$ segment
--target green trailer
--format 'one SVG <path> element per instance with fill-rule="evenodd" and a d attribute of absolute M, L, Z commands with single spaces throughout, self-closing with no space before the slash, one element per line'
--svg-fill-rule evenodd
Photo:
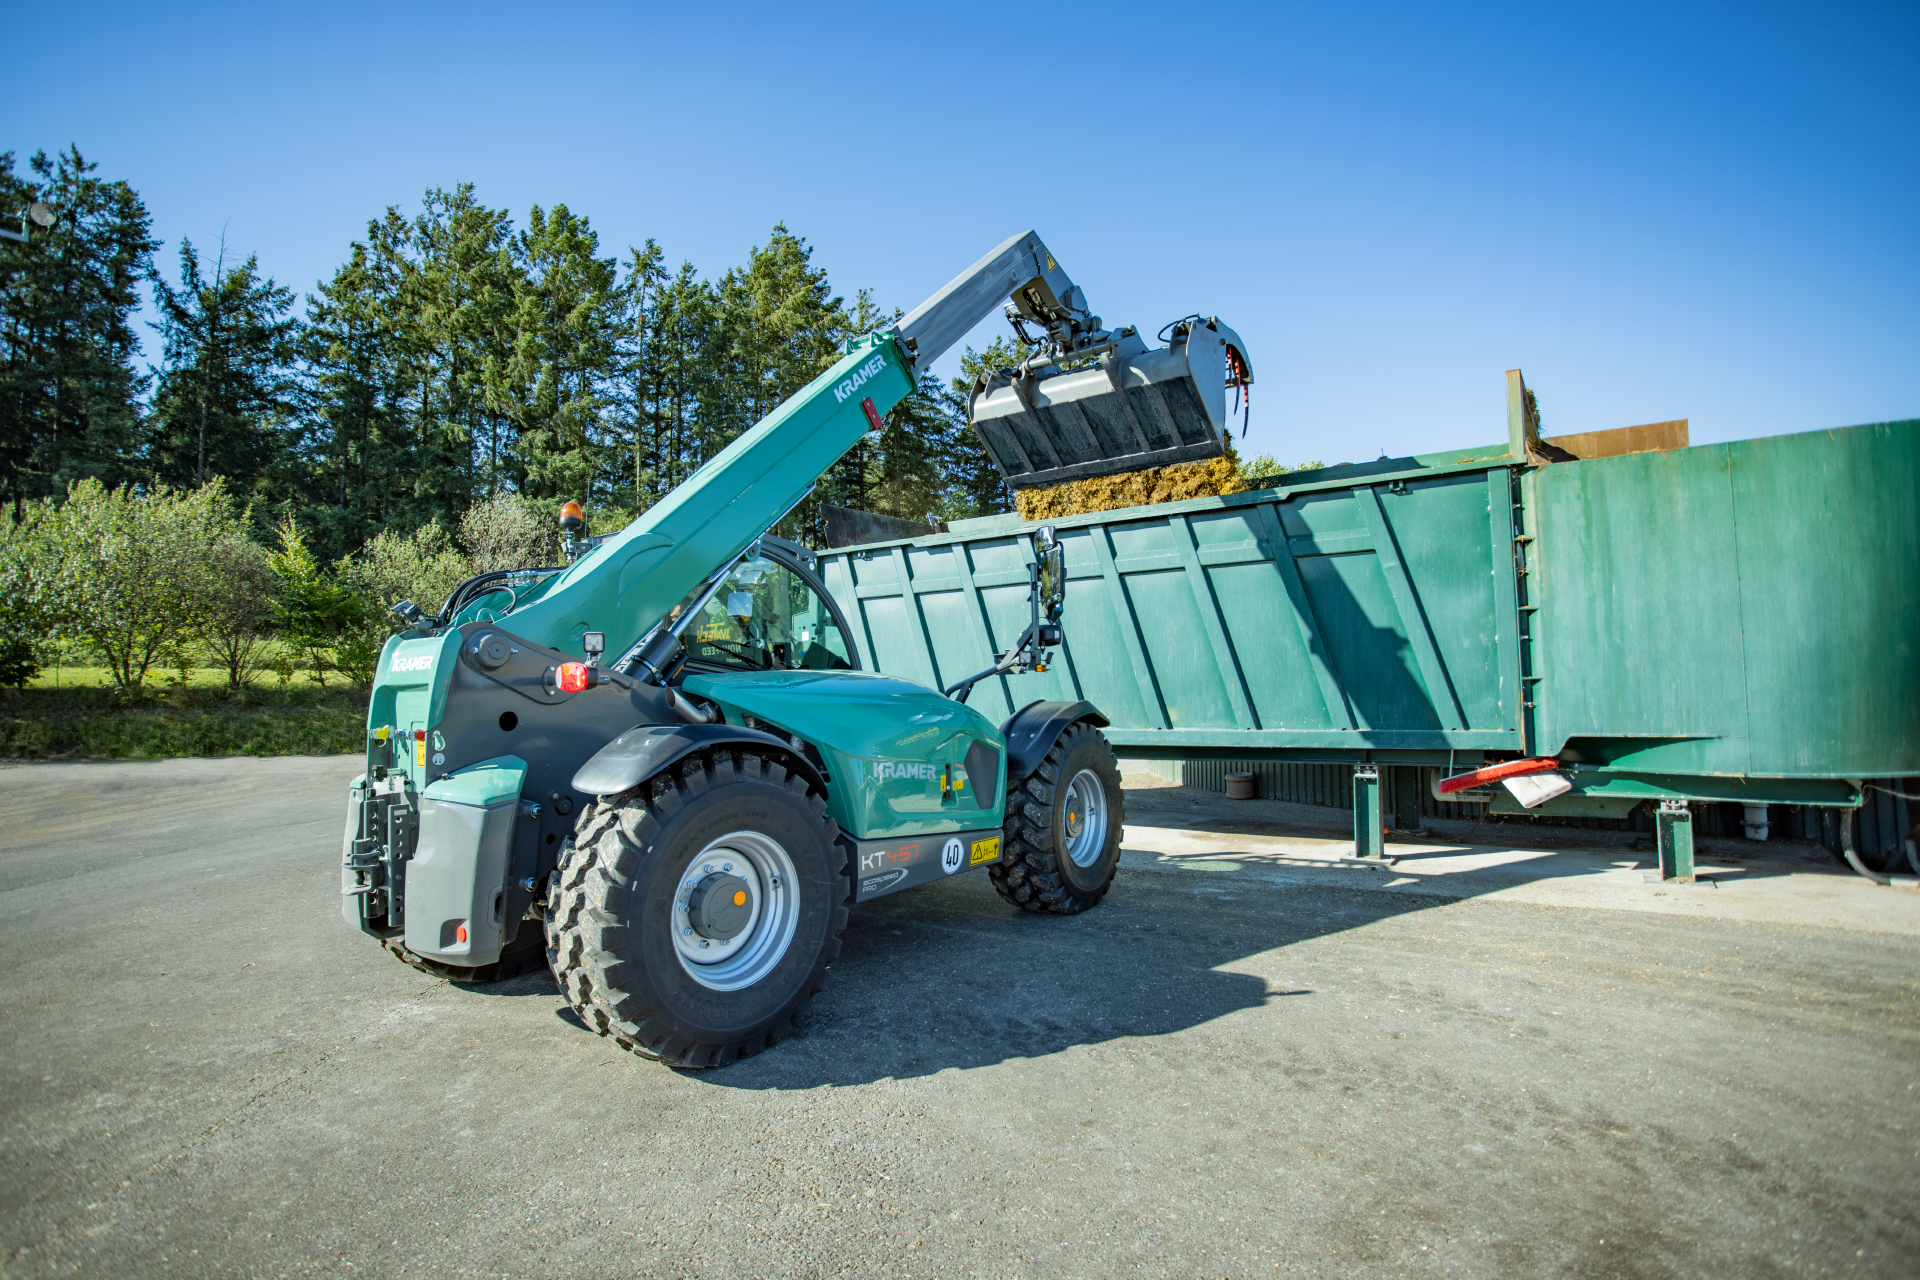
<path fill-rule="evenodd" d="M 1067 563 L 1064 645 L 1049 669 L 983 681 L 972 700 L 997 718 L 1036 700 L 1087 700 L 1103 709 L 1114 748 L 1134 758 L 1350 764 L 1358 854 L 1378 856 L 1382 840 L 1381 769 L 1424 768 L 1439 789 L 1496 771 L 1535 774 L 1531 808 L 1495 784 L 1446 795 L 1544 815 L 1620 817 L 1649 802 L 1656 811 L 1664 874 L 1691 878 L 1690 801 L 1858 807 L 1864 779 L 1920 773 L 1920 670 L 1913 641 L 1920 614 L 1920 420 L 1691 447 L 1662 448 L 1634 429 L 1583 439 L 1580 459 L 1529 432 L 1518 371 L 1509 375 L 1510 431 L 1501 445 L 1295 473 L 1273 489 L 1056 520 Z M 936 688 L 991 663 L 1025 624 L 1031 525 L 1005 515 L 953 523 L 947 534 L 834 549 L 821 555 L 821 574 L 878 670 Z"/>

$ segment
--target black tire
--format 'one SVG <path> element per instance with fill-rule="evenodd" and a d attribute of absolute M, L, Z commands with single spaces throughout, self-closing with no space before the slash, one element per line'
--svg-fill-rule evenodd
<path fill-rule="evenodd" d="M 1920 824 L 1916 825 L 1905 838 L 1896 841 L 1889 847 L 1870 852 L 1858 847 L 1855 811 L 1842 809 L 1838 820 L 1842 824 L 1839 838 L 1840 848 L 1829 850 L 1836 861 L 1850 870 L 1856 870 L 1846 858 L 1846 845 L 1855 844 L 1855 855 L 1866 870 L 1876 874 L 1903 874 L 1910 868 L 1920 874 L 1920 864 L 1916 864 L 1908 855 L 1906 841 L 1920 835 Z"/>
<path fill-rule="evenodd" d="M 1025 911 L 1075 915 L 1098 904 L 1108 891 L 1118 866 L 1125 811 L 1118 763 L 1110 745 L 1094 726 L 1083 721 L 1067 727 L 1031 775 L 1009 784 L 1002 858 L 988 869 L 991 881 L 1003 899 Z M 1069 814 L 1060 802 L 1073 778 L 1088 771 L 1101 782 L 1107 806 L 1105 836 L 1096 856 L 1083 866 L 1069 857 Z"/>
<path fill-rule="evenodd" d="M 498 960 L 490 964 L 476 967 L 455 966 L 425 958 L 406 949 L 398 939 L 383 939 L 382 944 L 389 953 L 416 970 L 457 984 L 482 985 L 503 981 L 546 966 L 547 954 L 542 930 L 534 921 L 523 921 L 514 939 L 504 948 Z"/>
<path fill-rule="evenodd" d="M 838 953 L 852 887 L 848 859 L 821 793 L 778 761 L 720 751 L 690 757 L 628 792 L 601 799 L 586 809 L 547 893 L 546 930 L 549 962 L 569 1004 L 588 1027 L 639 1055 L 687 1068 L 718 1067 L 752 1054 L 788 1035 Z M 797 898 L 789 909 L 795 922 L 791 940 L 766 972 L 739 990 L 716 991 L 696 980 L 675 946 L 677 890 L 695 858 L 723 836 L 754 833 L 776 842 L 791 862 Z"/>

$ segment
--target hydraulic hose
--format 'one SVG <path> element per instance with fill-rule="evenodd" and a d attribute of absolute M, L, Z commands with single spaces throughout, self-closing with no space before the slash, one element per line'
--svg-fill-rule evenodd
<path fill-rule="evenodd" d="M 473 576 L 456 586 L 450 594 L 437 617 L 442 620 L 451 620 L 476 589 L 491 582 L 521 575 L 542 575 L 563 572 L 564 566 L 548 566 L 489 571 Z"/>

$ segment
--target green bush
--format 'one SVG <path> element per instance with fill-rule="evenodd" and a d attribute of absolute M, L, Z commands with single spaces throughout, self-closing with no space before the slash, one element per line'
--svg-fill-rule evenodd
<path fill-rule="evenodd" d="M 369 541 L 357 555 L 342 561 L 339 570 L 343 581 L 369 602 L 369 607 L 384 632 L 392 629 L 391 606 L 408 599 L 427 613 L 434 613 L 457 585 L 477 571 L 438 524 L 429 523 L 407 538 L 385 530 Z"/>
<path fill-rule="evenodd" d="M 226 672 L 230 690 L 246 688 L 268 662 L 279 581 L 264 550 L 239 532 L 227 530 L 208 547 L 208 572 L 195 631 L 201 650 Z"/>
<path fill-rule="evenodd" d="M 470 574 L 506 569 L 562 564 L 557 505 L 515 494 L 497 493 L 471 508 L 460 520 L 460 540 L 466 551 Z M 447 593 L 443 592 L 431 603 L 414 598 L 427 609 L 437 608 Z"/>
<path fill-rule="evenodd" d="M 278 528 L 279 548 L 267 554 L 267 562 L 280 581 L 273 607 L 276 629 L 283 643 L 305 653 L 322 686 L 327 669 L 338 667 L 351 683 L 364 684 L 370 680 L 374 660 L 366 655 L 367 636 L 375 627 L 373 601 L 355 589 L 340 571 L 323 568 L 313 556 L 298 525 L 290 517 Z M 376 658 L 379 645 L 371 650 Z"/>
<path fill-rule="evenodd" d="M 42 513 L 36 523 L 46 587 L 45 611 L 55 630 L 78 638 L 103 656 L 123 696 L 138 692 L 153 665 L 199 634 L 216 577 L 214 547 L 244 535 L 243 515 L 234 511 L 219 479 L 190 492 L 159 487 L 145 493 L 126 487 L 111 490 L 91 478 L 72 485 L 63 504 Z"/>
<path fill-rule="evenodd" d="M 0 685 L 24 687 L 42 668 L 55 624 L 48 612 L 47 565 L 42 526 L 45 510 L 37 504 L 27 508 L 19 521 L 8 514 L 0 517 Z"/>

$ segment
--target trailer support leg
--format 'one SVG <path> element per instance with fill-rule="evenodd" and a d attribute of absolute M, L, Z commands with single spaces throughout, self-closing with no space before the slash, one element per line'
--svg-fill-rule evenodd
<path fill-rule="evenodd" d="M 1405 832 L 1416 832 L 1423 829 L 1422 812 L 1422 771 L 1417 767 L 1397 766 L 1391 769 L 1394 814 L 1393 829 Z"/>
<path fill-rule="evenodd" d="M 1384 858 L 1383 812 L 1379 768 L 1372 764 L 1354 765 L 1353 782 L 1353 808 L 1356 858 Z"/>
<path fill-rule="evenodd" d="M 1662 799 L 1656 817 L 1657 843 L 1661 880 L 1685 883 L 1695 882 L 1693 841 L 1690 806 L 1686 800 Z"/>

